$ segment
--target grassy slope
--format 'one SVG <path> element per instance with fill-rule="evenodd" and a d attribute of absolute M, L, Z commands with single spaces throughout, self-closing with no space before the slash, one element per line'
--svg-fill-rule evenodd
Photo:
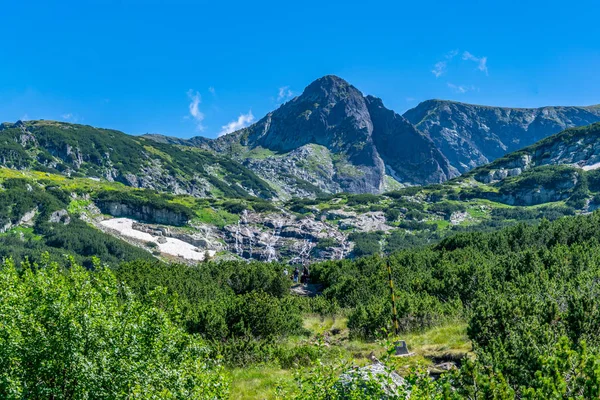
<path fill-rule="evenodd" d="M 4 165 L 16 169 L 34 169 L 59 174 L 95 177 L 111 175 L 114 179 L 128 184 L 132 175 L 138 178 L 145 178 L 159 189 L 164 190 L 202 186 L 208 189 L 211 194 L 229 197 L 245 197 L 252 193 L 263 198 L 270 198 L 274 194 L 269 185 L 244 166 L 226 157 L 219 156 L 207 151 L 188 147 L 156 142 L 147 138 L 131 136 L 115 130 L 95 128 L 90 126 L 51 121 L 29 121 L 18 125 L 0 124 L 0 155 Z"/>
<path fill-rule="evenodd" d="M 466 323 L 456 322 L 424 331 L 409 333 L 402 335 L 402 339 L 406 341 L 410 351 L 415 353 L 415 356 L 396 358 L 396 368 L 400 373 L 407 372 L 410 367 L 418 366 L 430 368 L 435 364 L 435 360 L 457 360 L 470 353 L 471 349 L 471 344 L 466 335 Z M 372 352 L 380 359 L 386 351 L 382 344 L 365 342 L 354 340 L 349 340 L 347 336 L 346 319 L 342 317 L 328 317 L 322 318 L 308 314 L 304 319 L 304 327 L 310 330 L 312 336 L 310 340 L 315 341 L 326 332 L 339 329 L 340 333 L 331 336 L 331 345 L 326 352 L 335 355 L 330 358 L 324 357 L 324 363 L 337 361 L 339 357 L 355 365 L 363 365 L 368 363 L 367 356 Z M 230 369 L 229 374 L 232 382 L 231 399 L 277 399 L 277 387 L 292 390 L 295 386 L 294 375 L 295 369 L 288 370 L 272 365 L 262 365 L 246 368 Z M 288 344 L 293 346 L 298 339 L 291 338 Z"/>

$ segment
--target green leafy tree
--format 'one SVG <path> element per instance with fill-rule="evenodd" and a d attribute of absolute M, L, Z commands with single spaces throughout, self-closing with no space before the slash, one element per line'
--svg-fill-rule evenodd
<path fill-rule="evenodd" d="M 118 283 L 113 273 L 96 262 L 94 273 L 89 271 L 71 261 L 67 270 L 54 263 L 47 262 L 38 266 L 24 263 L 19 271 L 11 261 L 5 261 L 0 270 L 0 397 L 7 399 L 157 399 L 188 399 L 225 398 L 228 393 L 228 385 L 221 372 L 220 367 L 207 359 L 207 350 L 204 344 L 182 330 L 156 302 L 165 298 L 164 293 L 156 292 L 155 301 L 140 302 L 126 287 Z"/>

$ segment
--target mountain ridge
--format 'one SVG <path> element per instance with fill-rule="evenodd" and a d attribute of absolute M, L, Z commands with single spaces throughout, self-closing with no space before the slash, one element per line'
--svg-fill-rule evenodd
<path fill-rule="evenodd" d="M 548 108 L 572 108 L 595 109 L 600 109 L 600 103 L 596 104 L 586 105 L 571 105 L 567 106 L 563 105 L 549 105 L 534 107 L 521 107 L 501 106 L 471 103 L 455 100 L 439 98 L 433 98 L 431 99 L 423 100 L 415 107 L 413 109 L 424 103 L 430 102 L 445 103 L 449 103 L 470 106 L 484 108 L 500 109 L 513 110 L 534 110 Z M 410 110 L 413 110 L 409 108 L 405 113 Z"/>
<path fill-rule="evenodd" d="M 404 116 L 420 130 L 428 135 L 445 155 L 453 166 L 463 173 L 557 133 L 567 128 L 586 125 L 600 121 L 600 106 L 550 106 L 534 108 L 517 108 L 482 106 L 450 101 L 428 100 L 421 103 L 416 107 L 405 112 Z"/>
<path fill-rule="evenodd" d="M 250 126 L 215 139 L 200 137 L 185 139 L 156 135 L 131 136 L 118 131 L 55 121 L 33 121 L 1 124 L 0 129 L 0 153 L 2 165 L 17 168 L 40 168 L 68 175 L 75 174 L 116 180 L 130 186 L 202 196 L 255 196 L 267 198 L 317 197 L 326 193 L 381 193 L 407 186 L 444 182 L 567 128 L 600 121 L 600 106 L 551 106 L 535 108 L 514 108 L 475 105 L 448 100 L 427 100 L 401 115 L 385 107 L 381 99 L 363 93 L 344 79 L 328 74 L 310 83 L 301 94 L 286 102 Z"/>
<path fill-rule="evenodd" d="M 402 186 L 444 182 L 569 127 L 581 126 L 600 121 L 600 105 L 582 106 L 548 106 L 533 108 L 518 108 L 477 105 L 450 100 L 434 99 L 425 101 L 401 115 L 384 107 L 382 100 L 370 95 L 365 95 L 346 81 L 334 75 L 327 75 L 310 83 L 302 93 L 270 112 L 253 125 L 215 139 L 200 137 L 185 139 L 151 136 L 153 140 L 196 147 L 230 156 L 256 172 L 273 186 L 281 188 L 279 194 L 300 197 L 315 196 L 316 190 L 302 190 L 310 186 L 324 192 L 379 193 Z M 343 116 L 349 125 L 339 125 L 340 129 L 331 129 L 331 116 Z M 355 151 L 352 147 L 358 145 L 364 148 Z"/>

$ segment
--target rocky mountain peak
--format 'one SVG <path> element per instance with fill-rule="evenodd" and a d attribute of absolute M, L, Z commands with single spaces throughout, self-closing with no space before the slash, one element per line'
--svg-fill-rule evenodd
<path fill-rule="evenodd" d="M 339 77 L 328 75 L 313 82 L 305 89 L 301 95 L 284 104 L 248 129 L 249 133 L 247 144 L 252 147 L 258 145 L 279 152 L 287 152 L 308 144 L 315 144 L 324 146 L 335 151 L 341 150 L 353 142 L 369 140 L 372 130 L 372 126 L 364 98 L 360 91 Z"/>
<path fill-rule="evenodd" d="M 363 128 L 369 125 L 366 109 L 365 99 L 360 91 L 343 79 L 333 75 L 328 75 L 316 80 L 306 87 L 301 95 L 281 107 L 283 110 L 292 102 L 292 107 L 297 106 L 301 108 L 299 111 L 306 114 L 306 110 L 310 110 L 311 118 L 324 118 L 328 124 L 334 124 L 347 117 L 356 119 Z"/>
<path fill-rule="evenodd" d="M 302 94 L 307 96 L 316 95 L 321 95 L 325 97 L 332 95 L 344 94 L 350 92 L 356 92 L 361 93 L 356 88 L 340 77 L 333 75 L 326 75 L 314 81 L 305 88 Z"/>
<path fill-rule="evenodd" d="M 293 162 L 298 166 L 294 174 L 308 177 L 308 183 L 322 187 L 323 176 L 312 178 L 315 166 L 331 165 L 330 182 L 324 187 L 329 191 L 345 191 L 353 193 L 378 193 L 385 190 L 386 174 L 404 184 L 418 184 L 440 182 L 455 176 L 455 171 L 449 168 L 448 162 L 427 136 L 420 133 L 403 117 L 384 107 L 382 100 L 372 96 L 365 97 L 357 88 L 337 76 L 328 75 L 314 81 L 306 87 L 302 94 L 287 102 L 247 129 L 219 138 L 218 143 L 238 141 L 247 148 L 261 147 L 294 158 L 301 154 L 318 159 Z M 252 160 L 253 167 L 259 170 L 273 169 L 273 160 L 260 162 Z M 325 150 L 317 151 L 312 146 L 321 146 Z"/>

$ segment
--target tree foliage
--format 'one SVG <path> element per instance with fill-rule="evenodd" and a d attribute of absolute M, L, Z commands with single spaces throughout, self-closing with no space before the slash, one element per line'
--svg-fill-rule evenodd
<path fill-rule="evenodd" d="M 105 399 L 158 398 L 189 399 L 226 398 L 228 388 L 219 367 L 207 359 L 207 348 L 201 341 L 187 334 L 173 322 L 167 313 L 151 301 L 142 302 L 126 287 L 120 284 L 109 270 L 97 264 L 95 273 L 87 271 L 72 260 L 69 268 L 65 269 L 54 263 L 39 265 L 23 264 L 19 271 L 11 261 L 5 261 L 0 271 L 0 397 L 8 399 L 68 399 L 91 398 Z"/>

